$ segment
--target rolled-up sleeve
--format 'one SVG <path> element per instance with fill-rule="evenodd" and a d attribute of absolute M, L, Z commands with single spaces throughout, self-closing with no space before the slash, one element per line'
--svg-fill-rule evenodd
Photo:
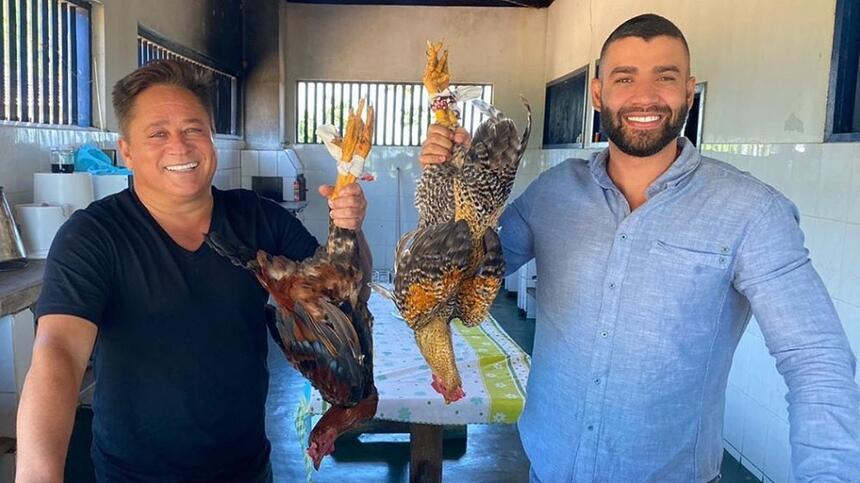
<path fill-rule="evenodd" d="M 737 290 L 748 298 L 770 353 L 776 360 L 776 367 L 786 380 L 794 477 L 798 482 L 816 481 L 860 482 L 860 392 L 854 378 L 856 363 L 841 323 L 827 291 L 810 261 L 798 222 L 798 212 L 793 203 L 775 192 L 759 218 L 752 222 L 739 249 L 733 282 Z"/>

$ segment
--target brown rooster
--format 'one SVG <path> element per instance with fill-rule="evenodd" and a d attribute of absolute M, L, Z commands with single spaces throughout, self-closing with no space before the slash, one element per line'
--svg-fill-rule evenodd
<path fill-rule="evenodd" d="M 360 267 L 356 232 L 330 224 L 328 240 L 310 259 L 298 262 L 279 256 L 273 256 L 261 250 L 256 253 L 213 232 L 206 235 L 206 242 L 217 252 L 235 264 L 251 271 L 276 302 L 278 307 L 268 309 L 269 319 L 280 338 L 279 344 L 289 362 L 316 388 L 331 406 L 312 430 L 307 451 L 317 470 L 323 457 L 334 450 L 334 442 L 340 434 L 375 416 L 378 400 L 373 375 L 372 317 L 367 308 L 364 275 Z M 357 159 L 364 160 L 370 151 L 373 131 L 373 110 L 368 106 L 367 123 L 362 122 L 363 101 L 359 101 L 357 113 L 350 112 L 344 138 L 329 139 L 339 148 L 341 166 L 347 166 Z M 337 197 L 340 189 L 357 178 L 345 168 L 339 175 L 332 198 Z"/>
<path fill-rule="evenodd" d="M 485 318 L 501 284 L 504 268 L 501 246 L 496 226 L 512 187 L 518 166 L 526 147 L 530 130 L 531 118 L 528 104 L 523 99 L 528 115 L 528 123 L 521 138 L 513 121 L 486 102 L 478 100 L 473 103 L 488 118 L 476 129 L 470 146 L 454 145 L 451 161 L 425 167 L 416 190 L 416 203 L 419 213 L 419 227 L 402 237 L 397 246 L 394 291 L 389 293 L 379 286 L 380 291 L 393 299 L 410 327 L 414 330 L 417 344 L 433 373 L 432 387 L 449 403 L 465 397 L 452 346 L 450 322 L 457 317 L 467 326 L 479 325 Z M 450 91 L 446 50 L 442 51 L 441 43 L 428 43 L 428 58 L 423 81 L 430 95 L 437 122 L 452 129 L 459 124 L 459 113 L 455 104 L 463 99 L 459 91 Z"/>

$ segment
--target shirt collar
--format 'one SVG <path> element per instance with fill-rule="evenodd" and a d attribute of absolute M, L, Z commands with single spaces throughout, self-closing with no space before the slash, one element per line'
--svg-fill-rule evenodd
<path fill-rule="evenodd" d="M 678 137 L 678 144 L 680 153 L 671 166 L 650 185 L 646 192 L 647 196 L 650 197 L 667 188 L 676 186 L 698 167 L 701 162 L 701 156 L 696 147 L 686 137 Z M 608 148 L 592 155 L 590 162 L 590 167 L 592 175 L 597 183 L 604 188 L 619 190 L 608 175 L 607 164 L 609 157 L 609 150 Z"/>

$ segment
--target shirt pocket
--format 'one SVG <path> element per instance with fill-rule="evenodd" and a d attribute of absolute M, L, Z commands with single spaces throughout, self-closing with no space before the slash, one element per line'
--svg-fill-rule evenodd
<path fill-rule="evenodd" d="M 690 264 L 703 267 L 709 267 L 714 269 L 723 270 L 729 267 L 733 259 L 733 255 L 728 247 L 724 246 L 719 248 L 709 247 L 707 249 L 691 248 L 683 247 L 656 239 L 649 252 L 651 254 L 658 257 L 662 257 L 667 262 L 679 264 Z"/>
<path fill-rule="evenodd" d="M 733 254 L 729 248 L 723 248 L 719 244 L 707 245 L 702 243 L 694 244 L 697 240 L 669 242 L 654 240 L 648 250 L 641 281 L 646 300 L 651 300 L 656 311 L 654 315 L 664 320 L 675 319 L 680 323 L 705 317 L 712 318 L 719 309 L 719 304 L 731 276 L 730 266 L 733 260 Z"/>
<path fill-rule="evenodd" d="M 663 384 L 671 376 L 678 383 L 671 389 L 679 394 L 696 389 L 707 366 L 720 312 L 730 283 L 733 254 L 730 249 L 723 250 L 721 243 L 692 239 L 676 239 L 669 241 L 651 239 L 629 267 L 630 283 L 624 286 L 636 296 L 628 299 L 623 322 L 625 331 L 636 335 L 636 345 L 652 348 L 650 355 L 638 361 L 636 383 L 646 392 L 656 384 Z"/>

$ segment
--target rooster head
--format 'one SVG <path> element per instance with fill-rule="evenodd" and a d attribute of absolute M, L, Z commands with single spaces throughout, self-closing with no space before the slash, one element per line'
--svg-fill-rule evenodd
<path fill-rule="evenodd" d="M 462 388 L 462 382 L 455 361 L 455 356 L 452 343 L 450 327 L 446 318 L 434 317 L 423 326 L 415 330 L 416 342 L 425 360 L 432 371 L 433 375 L 432 387 L 444 397 L 446 405 L 463 398 L 465 394 Z"/>

